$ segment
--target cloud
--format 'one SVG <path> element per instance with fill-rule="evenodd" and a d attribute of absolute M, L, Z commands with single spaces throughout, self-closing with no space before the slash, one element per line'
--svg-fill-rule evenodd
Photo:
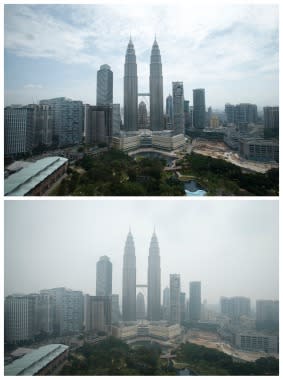
<path fill-rule="evenodd" d="M 259 97 L 258 92 L 248 81 L 252 78 L 258 77 L 262 82 L 263 92 L 267 92 L 276 100 L 279 67 L 278 50 L 278 5 L 204 5 L 187 5 L 183 4 L 172 5 L 70 5 L 5 5 L 5 48 L 17 56 L 28 57 L 32 59 L 42 58 L 49 59 L 68 65 L 77 65 L 78 71 L 83 69 L 83 65 L 87 65 L 96 70 L 102 63 L 109 63 L 114 73 L 114 87 L 119 103 L 123 100 L 123 69 L 125 53 L 130 33 L 133 40 L 137 57 L 139 82 L 139 90 L 148 91 L 150 50 L 156 33 L 161 52 L 163 65 L 164 93 L 171 91 L 172 81 L 180 80 L 184 82 L 185 92 L 191 94 L 192 88 L 199 87 L 212 88 L 220 82 L 242 82 L 243 94 L 250 92 L 251 96 Z M 217 94 L 213 94 L 214 101 L 220 103 Z M 236 91 L 232 86 L 230 93 Z"/>
<path fill-rule="evenodd" d="M 44 87 L 40 84 L 27 84 L 23 86 L 25 87 L 23 88 L 30 89 L 41 89 Z"/>

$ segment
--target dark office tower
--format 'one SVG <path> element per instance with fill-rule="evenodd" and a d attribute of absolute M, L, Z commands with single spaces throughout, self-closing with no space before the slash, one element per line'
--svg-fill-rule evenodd
<path fill-rule="evenodd" d="M 145 303 L 144 296 L 140 291 L 137 296 L 137 320 L 142 320 L 146 318 L 145 307 Z"/>
<path fill-rule="evenodd" d="M 172 129 L 173 123 L 173 99 L 171 95 L 169 93 L 169 95 L 166 99 L 166 115 L 168 119 L 168 123 L 169 127 L 168 129 Z"/>
<path fill-rule="evenodd" d="M 148 266 L 148 320 L 153 321 L 157 321 L 161 319 L 161 315 L 160 311 L 161 307 L 161 275 L 160 262 L 159 247 L 157 238 L 155 232 L 154 232 L 152 236 L 149 249 Z"/>
<path fill-rule="evenodd" d="M 193 281 L 195 282 L 190 282 L 190 287 L 189 308 L 189 319 L 192 321 L 199 321 L 201 318 L 201 282 L 197 281 Z"/>
<path fill-rule="evenodd" d="M 264 115 L 264 137 L 266 138 L 279 137 L 279 107 L 263 107 Z"/>
<path fill-rule="evenodd" d="M 179 324 L 180 322 L 180 275 L 178 274 L 170 274 L 170 321 L 173 323 Z"/>
<path fill-rule="evenodd" d="M 276 301 L 270 300 L 256 300 L 256 325 L 257 329 L 261 329 L 276 330 L 279 328 L 279 302 L 277 299 Z"/>
<path fill-rule="evenodd" d="M 148 118 L 147 114 L 147 110 L 145 102 L 141 101 L 139 104 L 138 111 L 138 128 L 141 129 L 146 129 L 148 124 L 147 119 Z"/>
<path fill-rule="evenodd" d="M 127 131 L 137 131 L 138 107 L 138 95 L 137 72 L 136 56 L 135 53 L 134 46 L 131 39 L 130 40 L 127 49 L 125 60 L 124 71 L 124 129 Z"/>
<path fill-rule="evenodd" d="M 162 67 L 160 51 L 156 39 L 155 39 L 152 47 L 150 65 L 150 78 L 149 82 L 150 92 L 150 126 L 153 131 L 163 130 L 163 124 L 164 126 L 163 117 L 163 86 Z"/>
<path fill-rule="evenodd" d="M 188 133 L 190 126 L 190 109 L 189 102 L 188 100 L 184 100 L 184 118 L 185 128 L 185 132 Z"/>
<path fill-rule="evenodd" d="M 112 264 L 110 261 L 109 257 L 105 256 L 102 256 L 97 263 L 96 268 L 96 296 L 111 296 L 112 294 Z"/>
<path fill-rule="evenodd" d="M 105 105 L 111 105 L 113 102 L 113 73 L 111 70 L 110 66 L 106 64 L 100 66 L 100 70 L 97 71 L 97 88 L 96 103 L 98 106 Z"/>
<path fill-rule="evenodd" d="M 194 127 L 198 129 L 205 129 L 206 119 L 205 96 L 205 89 L 194 89 L 193 92 L 193 101 L 194 113 L 193 117 L 194 123 Z"/>
<path fill-rule="evenodd" d="M 225 106 L 225 111 L 227 123 L 235 123 L 235 106 L 228 103 L 226 103 Z"/>
<path fill-rule="evenodd" d="M 120 309 L 119 304 L 119 295 L 117 294 L 112 294 L 112 314 L 112 323 L 116 323 L 120 321 L 121 319 Z"/>
<path fill-rule="evenodd" d="M 169 287 L 166 287 L 163 291 L 163 314 L 162 318 L 165 320 L 169 321 L 170 317 L 170 291 Z"/>
<path fill-rule="evenodd" d="M 176 134 L 184 134 L 184 99 L 183 82 L 174 82 L 172 83 L 173 101 L 173 128 Z"/>
<path fill-rule="evenodd" d="M 130 230 L 126 240 L 124 251 L 123 264 L 123 286 L 122 301 L 122 305 L 123 321 L 136 321 L 136 262 L 135 249 L 133 237 Z"/>
<path fill-rule="evenodd" d="M 181 322 L 184 322 L 186 317 L 186 293 L 182 292 L 180 294 L 180 318 Z"/>

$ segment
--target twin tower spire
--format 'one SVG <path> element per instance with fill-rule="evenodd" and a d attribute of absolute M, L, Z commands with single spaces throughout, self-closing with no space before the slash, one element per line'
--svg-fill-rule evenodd
<path fill-rule="evenodd" d="M 124 127 L 126 131 L 136 131 L 138 123 L 138 86 L 137 67 L 135 51 L 131 36 L 130 38 L 126 53 L 124 69 Z M 151 130 L 155 131 L 164 130 L 163 109 L 163 82 L 161 57 L 159 47 L 155 37 L 151 52 L 150 65 L 149 91 L 150 97 L 150 126 Z"/>
<path fill-rule="evenodd" d="M 131 231 L 129 231 L 125 245 L 123 261 L 123 279 L 122 302 L 123 321 L 136 321 L 136 262 L 134 239 Z M 155 231 L 154 230 L 150 243 L 148 261 L 148 280 L 147 284 L 148 292 L 147 312 L 148 316 L 148 320 L 157 321 L 161 319 L 161 273 L 159 249 L 159 245 Z"/>

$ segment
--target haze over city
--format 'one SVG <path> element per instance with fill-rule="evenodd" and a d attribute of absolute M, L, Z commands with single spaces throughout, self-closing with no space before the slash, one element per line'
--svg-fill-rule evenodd
<path fill-rule="evenodd" d="M 81 200 L 49 201 L 14 201 L 5 203 L 5 294 L 37 292 L 41 289 L 64 286 L 95 295 L 96 271 L 96 264 L 100 256 L 108 255 L 113 265 L 113 292 L 121 295 L 122 279 L 122 265 L 125 242 L 130 227 L 135 242 L 137 266 L 137 284 L 147 283 L 148 250 L 154 227 L 159 242 L 161 263 L 161 289 L 169 285 L 169 273 L 177 273 L 181 274 L 181 290 L 188 293 L 189 281 L 202 281 L 202 299 L 206 299 L 209 303 L 218 303 L 220 296 L 246 296 L 252 298 L 252 305 L 256 299 L 278 299 L 279 293 L 278 201 L 212 201 L 150 200 L 126 200 L 102 199 L 98 201 Z"/>
<path fill-rule="evenodd" d="M 172 90 L 172 81 L 183 81 L 185 99 L 192 100 L 192 89 L 197 88 L 206 88 L 206 105 L 223 109 L 225 103 L 249 102 L 262 107 L 266 105 L 279 105 L 279 60 L 278 5 L 230 5 L 226 4 L 175 5 L 70 5 L 5 5 L 5 106 L 13 103 L 22 104 L 37 102 L 41 99 L 64 96 L 95 105 L 96 72 L 102 64 L 109 64 L 114 73 L 114 101 L 123 105 L 123 89 L 124 59 L 130 33 L 134 44 L 137 58 L 139 92 L 148 92 L 150 51 L 156 34 L 161 54 L 163 67 L 164 99 Z"/>

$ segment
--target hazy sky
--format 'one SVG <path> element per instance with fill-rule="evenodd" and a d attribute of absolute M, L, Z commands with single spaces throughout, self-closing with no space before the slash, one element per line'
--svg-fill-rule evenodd
<path fill-rule="evenodd" d="M 122 263 L 125 240 L 130 226 L 135 241 L 137 266 L 137 283 L 147 283 L 147 265 L 149 244 L 155 226 L 160 248 L 162 288 L 169 285 L 169 273 L 180 273 L 182 290 L 188 294 L 189 281 L 201 280 L 202 286 L 202 299 L 207 299 L 208 303 L 218 303 L 220 296 L 247 296 L 256 299 L 278 299 L 279 256 L 278 239 L 278 200 L 214 200 L 148 199 L 120 199 L 78 200 L 59 200 L 5 201 L 5 295 L 17 292 L 36 292 L 42 289 L 63 286 L 95 295 L 96 273 L 96 263 L 101 255 L 109 255 L 113 265 L 113 293 L 121 294 L 122 280 Z"/>
<path fill-rule="evenodd" d="M 132 5 L 5 5 L 5 31 L 5 105 L 16 103 L 26 104 L 52 97 L 65 96 L 92 104 L 96 104 L 96 75 L 100 65 L 108 63 L 114 72 L 114 102 L 123 104 L 123 82 L 125 53 L 131 33 L 137 57 L 139 92 L 148 92 L 150 52 L 156 34 L 161 53 L 163 66 L 164 98 L 172 91 L 172 81 L 183 81 L 185 97 L 192 102 L 192 88 L 206 88 L 206 105 L 223 109 L 225 103 L 252 102 L 261 107 L 265 105 L 279 105 L 278 13 L 278 5 L 263 4 L 259 5 L 246 4 L 236 5 L 213 3 L 178 2 L 150 5 L 149 3 L 137 2 Z"/>

